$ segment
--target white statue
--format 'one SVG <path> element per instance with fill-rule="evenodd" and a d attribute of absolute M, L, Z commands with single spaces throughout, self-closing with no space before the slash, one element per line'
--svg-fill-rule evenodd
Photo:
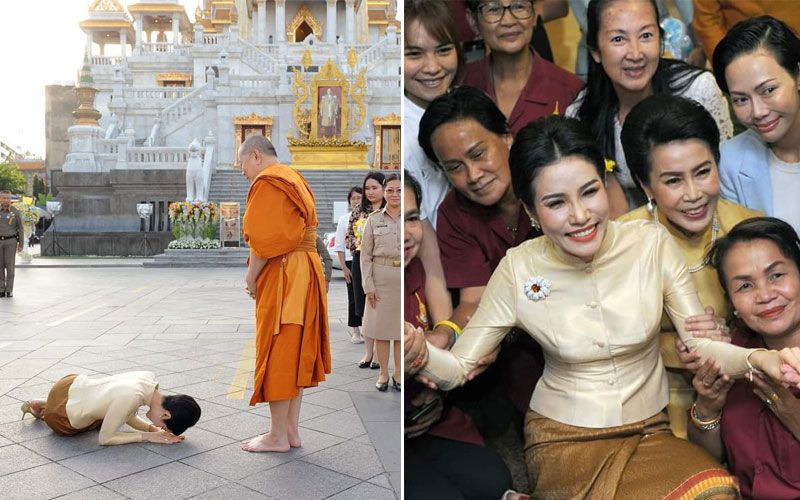
<path fill-rule="evenodd" d="M 160 129 L 160 120 L 157 116 L 155 122 L 152 128 L 149 136 L 147 142 L 147 147 L 154 147 L 158 145 Z"/>
<path fill-rule="evenodd" d="M 339 110 L 339 103 L 337 97 L 333 95 L 330 88 L 326 90 L 326 94 L 320 99 L 320 110 L 321 126 L 324 128 L 334 129 L 325 132 L 329 132 L 322 135 L 326 136 L 335 135 L 335 130 L 337 123 L 337 118 Z"/>
<path fill-rule="evenodd" d="M 116 138 L 119 134 L 121 129 L 119 125 L 119 121 L 115 113 L 113 113 L 109 119 L 109 124 L 106 130 L 105 135 L 105 139 L 111 139 Z"/>
<path fill-rule="evenodd" d="M 208 174 L 203 167 L 203 161 L 200 154 L 201 149 L 201 145 L 197 139 L 194 139 L 189 146 L 189 158 L 186 170 L 186 190 L 187 192 L 186 201 L 208 201 L 208 194 L 206 191 L 208 184 L 207 180 Z"/>

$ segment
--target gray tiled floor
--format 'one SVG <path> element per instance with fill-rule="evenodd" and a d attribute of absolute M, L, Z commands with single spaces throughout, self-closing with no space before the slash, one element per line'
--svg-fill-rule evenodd
<path fill-rule="evenodd" d="M 254 333 L 252 304 L 243 292 L 242 269 L 18 268 L 14 299 L 0 299 L 0 490 L 2 498 L 118 499 L 123 498 L 197 498 L 226 500 L 280 498 L 398 499 L 400 470 L 400 396 L 397 392 L 379 393 L 373 388 L 377 371 L 358 369 L 355 364 L 363 353 L 363 346 L 349 344 L 346 323 L 346 292 L 341 274 L 336 272 L 328 297 L 334 372 L 322 386 L 307 391 L 301 413 L 302 447 L 283 454 L 249 454 L 240 450 L 239 441 L 264 432 L 270 424 L 266 405 L 248 406 L 252 388 L 252 344 Z M 29 417 L 20 422 L 19 405 L 23 399 L 45 397 L 52 382 L 69 373 L 108 374 L 142 368 L 156 373 L 166 393 L 184 392 L 197 397 L 204 411 L 199 424 L 186 432 L 186 442 L 169 446 L 143 443 L 103 448 L 97 442 L 97 431 L 68 438 L 55 436 L 45 424 Z"/>

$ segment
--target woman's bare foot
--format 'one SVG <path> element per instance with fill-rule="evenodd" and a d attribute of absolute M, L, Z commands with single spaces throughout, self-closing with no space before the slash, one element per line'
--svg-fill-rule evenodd
<path fill-rule="evenodd" d="M 246 451 L 253 452 L 286 452 L 290 450 L 290 445 L 287 438 L 281 439 L 269 433 L 267 433 L 256 437 L 247 442 L 241 444 L 241 448 Z"/>

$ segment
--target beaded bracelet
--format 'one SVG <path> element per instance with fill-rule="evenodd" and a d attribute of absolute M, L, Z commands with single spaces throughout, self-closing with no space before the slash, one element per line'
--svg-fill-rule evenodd
<path fill-rule="evenodd" d="M 690 417 L 694 425 L 698 428 L 704 431 L 713 430 L 719 427 L 721 419 L 721 411 L 717 416 L 710 420 L 705 421 L 698 418 L 696 408 L 696 402 L 691 406 L 690 413 Z"/>

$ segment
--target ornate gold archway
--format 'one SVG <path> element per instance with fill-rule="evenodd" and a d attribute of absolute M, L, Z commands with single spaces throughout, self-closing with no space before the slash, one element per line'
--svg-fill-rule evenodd
<path fill-rule="evenodd" d="M 401 117 L 391 112 L 389 115 L 374 118 L 373 123 L 375 134 L 373 142 L 375 146 L 374 151 L 373 167 L 379 169 L 396 169 L 400 168 L 401 132 Z"/>
<path fill-rule="evenodd" d="M 242 116 L 234 116 L 233 121 L 235 132 L 235 143 L 234 164 L 236 168 L 240 168 L 238 154 L 239 148 L 244 140 L 250 135 L 254 133 L 259 133 L 271 141 L 271 136 L 273 124 L 273 118 L 268 116 L 261 116 L 254 112 L 250 114 Z"/>
<path fill-rule="evenodd" d="M 287 26 L 287 38 L 289 42 L 297 42 L 296 38 L 296 34 L 301 25 L 305 22 L 307 26 L 311 28 L 312 32 L 317 39 L 322 39 L 322 25 L 313 15 L 309 8 L 304 3 L 300 8 L 292 21 Z"/>

